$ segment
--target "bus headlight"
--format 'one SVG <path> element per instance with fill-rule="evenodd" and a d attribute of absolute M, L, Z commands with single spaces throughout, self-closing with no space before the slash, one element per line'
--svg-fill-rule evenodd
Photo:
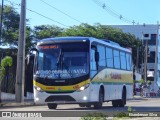
<path fill-rule="evenodd" d="M 42 92 L 44 91 L 39 87 L 36 86 L 34 87 L 37 91 Z"/>
<path fill-rule="evenodd" d="M 78 90 L 79 92 L 84 90 L 89 87 L 89 84 L 85 84 L 85 85 L 80 87 Z"/>

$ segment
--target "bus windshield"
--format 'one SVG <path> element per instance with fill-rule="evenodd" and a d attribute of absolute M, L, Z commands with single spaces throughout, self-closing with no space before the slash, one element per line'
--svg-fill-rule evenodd
<path fill-rule="evenodd" d="M 84 43 L 60 43 L 56 44 L 39 46 L 38 45 L 39 54 L 38 52 L 37 66 L 36 75 L 37 77 L 55 79 L 59 79 L 74 78 L 83 76 L 89 73 L 89 63 L 88 56 L 89 47 Z"/>

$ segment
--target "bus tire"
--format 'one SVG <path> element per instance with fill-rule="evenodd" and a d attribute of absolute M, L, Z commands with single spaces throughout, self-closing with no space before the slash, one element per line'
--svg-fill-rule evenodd
<path fill-rule="evenodd" d="M 80 107 L 85 107 L 85 104 L 79 104 Z"/>
<path fill-rule="evenodd" d="M 118 107 L 119 103 L 119 100 L 112 100 L 112 106 L 114 107 Z"/>
<path fill-rule="evenodd" d="M 89 104 L 86 105 L 87 108 L 91 108 L 91 105 Z"/>
<path fill-rule="evenodd" d="M 95 109 L 99 109 L 103 107 L 102 106 L 104 101 L 104 93 L 102 89 L 100 89 L 99 94 L 99 102 L 94 103 L 94 107 Z"/>
<path fill-rule="evenodd" d="M 126 91 L 127 90 L 123 89 L 122 96 L 122 98 L 119 102 L 119 107 L 124 107 L 126 103 Z"/>
<path fill-rule="evenodd" d="M 53 103 L 47 103 L 49 109 L 56 109 L 57 108 L 57 104 Z"/>

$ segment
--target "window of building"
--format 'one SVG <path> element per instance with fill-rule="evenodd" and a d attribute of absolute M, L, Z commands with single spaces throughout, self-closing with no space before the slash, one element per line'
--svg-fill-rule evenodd
<path fill-rule="evenodd" d="M 156 34 L 151 34 L 151 40 L 156 40 Z"/>
<path fill-rule="evenodd" d="M 145 35 L 143 36 L 148 38 L 149 36 L 149 34 L 143 34 Z"/>
<path fill-rule="evenodd" d="M 155 51 L 151 51 L 149 54 L 148 61 L 148 63 L 155 63 Z"/>
<path fill-rule="evenodd" d="M 108 48 L 107 46 L 106 51 L 106 57 L 107 67 L 113 67 L 113 52 L 112 48 Z"/>

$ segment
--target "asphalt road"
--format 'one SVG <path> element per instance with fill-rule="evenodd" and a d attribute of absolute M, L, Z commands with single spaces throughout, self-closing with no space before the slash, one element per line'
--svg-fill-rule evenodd
<path fill-rule="evenodd" d="M 23 116 L 28 116 L 25 118 L 26 120 L 29 115 L 32 119 L 36 119 L 34 117 L 46 117 L 50 116 L 55 118 L 53 119 L 63 119 L 68 117 L 68 120 L 80 119 L 81 117 L 89 114 L 102 113 L 112 118 L 115 114 L 123 112 L 128 114 L 128 110 L 134 111 L 132 112 L 135 113 L 131 115 L 133 115 L 138 113 L 143 115 L 149 119 L 149 117 L 155 118 L 155 120 L 160 119 L 160 104 L 160 98 L 142 98 L 140 99 L 128 100 L 126 106 L 124 107 L 112 107 L 112 106 L 111 102 L 108 102 L 104 103 L 103 108 L 99 110 L 100 109 L 94 109 L 93 107 L 89 108 L 84 107 L 84 108 L 79 107 L 79 105 L 66 104 L 58 105 L 57 109 L 55 110 L 47 109 L 49 108 L 45 105 L 41 106 L 10 106 L 2 107 L 0 110 L 1 111 L 0 114 L 2 117 L 2 111 L 4 115 L 6 111 L 7 112 L 11 112 L 12 116 L 14 116 L 16 120 L 18 119 L 20 120 L 20 117 L 17 117 L 18 115 Z M 12 119 L 8 117 L 7 119 Z M 159 116 L 159 117 L 157 117 L 155 116 Z M 47 120 L 49 119 L 47 118 L 46 118 Z M 40 120 L 39 118 L 37 119 Z M 1 120 L 3 120 L 2 118 Z M 147 115 L 149 116 L 146 116 Z"/>

